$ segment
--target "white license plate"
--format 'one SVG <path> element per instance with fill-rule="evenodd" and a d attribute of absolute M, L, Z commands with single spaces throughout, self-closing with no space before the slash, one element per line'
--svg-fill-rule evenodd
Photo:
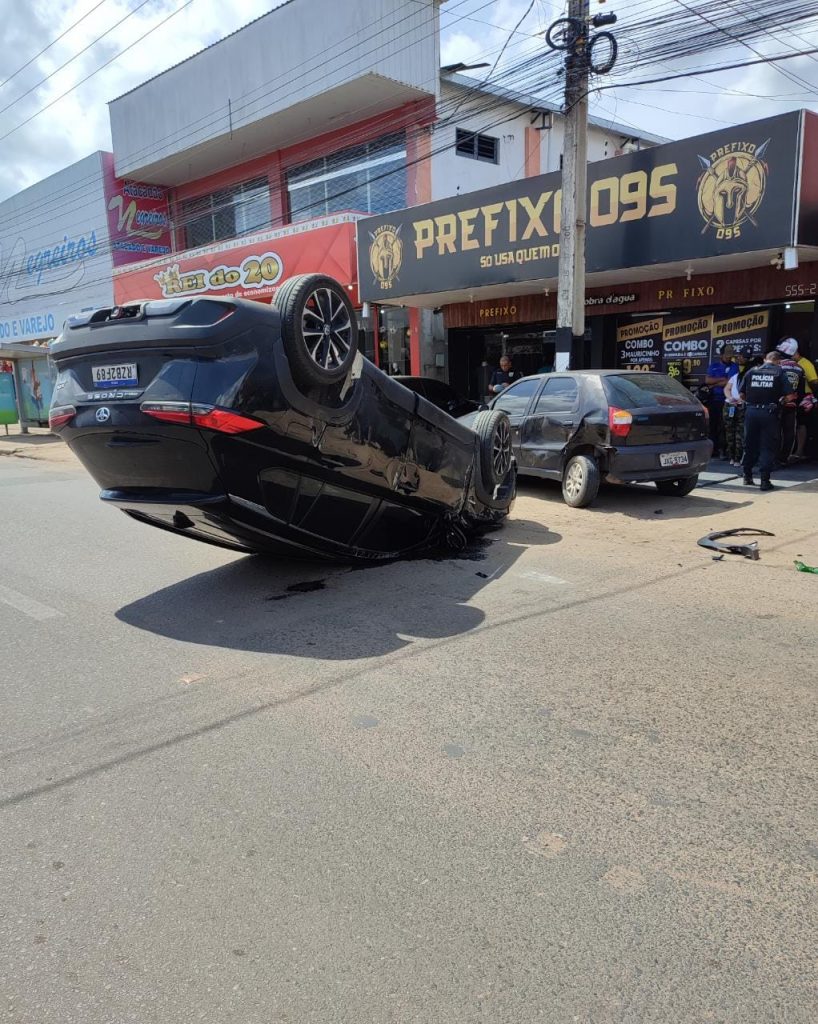
<path fill-rule="evenodd" d="M 684 466 L 689 464 L 688 452 L 672 452 L 670 453 L 664 453 L 659 455 L 660 465 L 665 468 L 677 466 Z"/>
<path fill-rule="evenodd" d="M 132 363 L 114 365 L 98 366 L 92 367 L 92 378 L 94 387 L 99 388 L 103 387 L 136 385 L 138 381 L 137 365 Z"/>

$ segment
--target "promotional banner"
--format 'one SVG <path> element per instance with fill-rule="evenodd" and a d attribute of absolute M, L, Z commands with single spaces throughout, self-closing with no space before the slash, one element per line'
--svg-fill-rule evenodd
<path fill-rule="evenodd" d="M 4 369 L 5 364 L 0 360 L 0 424 L 5 425 L 18 423 L 18 417 L 13 376 L 11 372 Z"/>
<path fill-rule="evenodd" d="M 748 314 L 737 314 L 730 318 L 715 321 L 713 325 L 713 345 L 712 358 L 715 359 L 725 345 L 730 345 L 734 353 L 749 349 L 753 357 L 765 355 L 768 350 L 769 310 L 759 310 Z"/>
<path fill-rule="evenodd" d="M 662 334 L 662 353 L 664 370 L 671 376 L 680 379 L 683 384 L 695 393 L 705 382 L 706 372 L 711 360 L 713 314 L 691 318 L 672 317 L 664 319 Z"/>
<path fill-rule="evenodd" d="M 647 371 L 662 371 L 662 346 L 663 318 L 652 318 L 644 321 L 630 321 L 617 328 L 617 365 L 624 369 Z"/>
<path fill-rule="evenodd" d="M 47 357 L 19 360 L 18 370 L 21 386 L 20 403 L 23 417 L 28 421 L 46 425 L 48 420 L 48 412 L 51 401 L 54 383 L 52 372 Z"/>
<path fill-rule="evenodd" d="M 115 177 L 113 154 L 103 153 L 105 197 L 112 258 L 115 268 L 152 257 L 172 253 L 172 246 L 167 191 L 161 187 L 123 180 Z"/>
<path fill-rule="evenodd" d="M 624 321 L 617 327 L 617 364 L 621 369 L 664 372 L 674 377 L 695 392 L 704 384 L 708 366 L 719 357 L 725 346 L 730 346 L 735 354 L 742 350 L 749 351 L 752 357 L 764 355 L 768 349 L 769 309 L 761 309 L 746 313 L 736 312 L 731 316 L 718 319 L 711 313 L 694 317 L 676 315 Z"/>
<path fill-rule="evenodd" d="M 348 288 L 353 303 L 357 302 L 354 243 L 355 215 L 343 214 L 335 217 L 265 232 L 180 253 L 166 260 L 154 260 L 130 269 L 117 271 L 114 276 L 115 301 L 119 304 L 140 300 L 204 294 L 269 300 L 285 280 L 297 274 L 319 272 L 333 277 Z"/>
<path fill-rule="evenodd" d="M 801 114 L 794 112 L 589 164 L 588 170 L 587 269 L 589 273 L 781 247 L 793 245 Z M 561 174 L 550 173 L 360 221 L 357 229 L 361 299 L 372 301 L 553 278 L 557 275 L 561 218 Z"/>

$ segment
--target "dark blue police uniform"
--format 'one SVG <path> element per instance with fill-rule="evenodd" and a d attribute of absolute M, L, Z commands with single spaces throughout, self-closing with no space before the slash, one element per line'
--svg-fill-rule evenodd
<path fill-rule="evenodd" d="M 512 370 L 508 371 L 498 369 L 494 371 L 489 384 L 491 392 L 494 393 L 494 387 L 499 386 L 506 387 L 515 381 L 519 375 Z"/>
<path fill-rule="evenodd" d="M 746 403 L 743 467 L 745 482 L 751 483 L 753 466 L 758 462 L 762 489 L 771 488 L 770 476 L 780 444 L 780 401 L 792 391 L 786 373 L 775 363 L 765 363 L 761 366 L 747 371 L 739 389 Z"/>

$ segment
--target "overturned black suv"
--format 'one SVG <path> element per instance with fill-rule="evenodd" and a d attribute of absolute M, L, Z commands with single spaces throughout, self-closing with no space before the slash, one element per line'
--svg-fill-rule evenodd
<path fill-rule="evenodd" d="M 484 411 L 469 428 L 384 374 L 359 353 L 356 314 L 344 289 L 329 277 L 303 274 L 284 283 L 271 306 L 247 300 L 201 297 L 142 302 L 72 317 L 50 351 L 58 371 L 50 415 L 51 429 L 61 435 L 102 488 L 101 498 L 143 523 L 236 550 L 296 554 L 360 561 L 381 561 L 442 544 L 461 548 L 468 536 L 505 518 L 517 491 L 508 417 L 500 411 Z"/>

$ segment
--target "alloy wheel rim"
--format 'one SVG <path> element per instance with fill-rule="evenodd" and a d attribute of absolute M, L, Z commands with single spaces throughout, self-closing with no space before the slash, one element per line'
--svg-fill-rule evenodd
<path fill-rule="evenodd" d="M 508 424 L 504 419 L 497 424 L 492 447 L 492 461 L 495 474 L 498 480 L 503 480 L 511 464 L 511 452 L 510 433 Z"/>
<path fill-rule="evenodd" d="M 565 485 L 566 491 L 571 498 L 576 498 L 579 494 L 582 488 L 584 481 L 584 472 L 581 464 L 575 462 L 570 466 L 566 476 Z"/>
<path fill-rule="evenodd" d="M 316 288 L 306 299 L 302 316 L 302 332 L 309 355 L 318 367 L 325 370 L 336 369 L 344 363 L 352 347 L 353 337 L 353 326 L 345 303 L 328 288 Z"/>

